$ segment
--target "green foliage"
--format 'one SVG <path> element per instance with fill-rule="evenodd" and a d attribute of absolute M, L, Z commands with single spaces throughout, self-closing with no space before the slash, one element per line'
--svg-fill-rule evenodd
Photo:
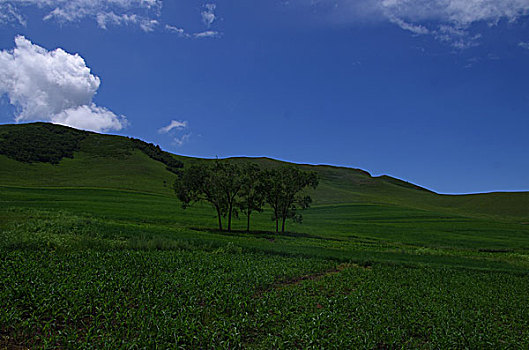
<path fill-rule="evenodd" d="M 89 133 L 66 127 L 43 123 L 27 124 L 20 128 L 10 128 L 8 132 L 0 133 L 0 153 L 18 161 L 27 163 L 42 162 L 57 164 L 64 158 L 73 158 L 74 152 L 79 150 L 81 142 Z"/>
<path fill-rule="evenodd" d="M 266 189 L 264 175 L 260 168 L 256 164 L 250 163 L 241 166 L 241 178 L 242 186 L 239 195 L 239 199 L 236 206 L 247 216 L 247 224 L 246 231 L 250 233 L 250 221 L 252 212 L 262 212 L 265 198 Z"/>
<path fill-rule="evenodd" d="M 221 217 L 228 215 L 228 232 L 231 232 L 231 223 L 236 203 L 236 199 L 242 185 L 241 171 L 239 167 L 228 162 L 216 160 L 214 163 L 197 165 L 192 166 L 182 173 L 175 181 L 173 186 L 176 194 L 185 209 L 193 202 L 204 201 L 208 202 L 213 206 L 217 213 L 219 229 L 222 232 L 222 221 Z"/>
<path fill-rule="evenodd" d="M 150 143 L 145 142 L 141 140 L 134 138 L 130 138 L 135 148 L 140 150 L 152 159 L 161 162 L 166 165 L 166 169 L 174 174 L 178 174 L 180 170 L 183 166 L 182 162 L 176 159 L 169 153 L 165 152 L 157 145 Z"/>
<path fill-rule="evenodd" d="M 294 222 L 301 223 L 303 218 L 297 209 L 305 209 L 309 207 L 312 201 L 310 196 L 302 194 L 303 190 L 308 187 L 315 189 L 318 185 L 319 181 L 316 173 L 303 171 L 297 168 L 290 166 L 286 166 L 280 168 L 266 171 L 264 175 L 264 186 L 266 189 L 265 194 L 266 202 L 273 208 L 273 214 L 272 218 L 276 223 L 276 233 L 278 230 L 278 223 L 280 219 L 282 222 L 281 232 L 285 232 L 285 223 L 287 219 L 292 219 Z"/>
<path fill-rule="evenodd" d="M 252 233 L 244 232 L 247 222 L 234 220 L 231 234 L 208 229 L 217 221 L 207 204 L 198 203 L 184 212 L 162 183 L 174 177 L 159 163 L 134 148 L 127 138 L 90 134 L 82 140 L 74 159 L 66 158 L 57 165 L 40 163 L 26 164 L 0 155 L 0 348 L 242 348 L 426 348 L 527 348 L 529 344 L 529 219 L 526 193 L 465 196 L 440 196 L 391 179 L 375 178 L 359 170 L 332 167 L 299 165 L 298 169 L 318 172 L 319 189 L 309 192 L 315 203 L 303 213 L 304 226 L 292 221 L 287 232 L 278 235 L 269 231 L 272 208 L 252 213 Z M 181 157 L 190 173 L 187 182 L 205 177 L 199 165 L 215 162 Z M 234 159 L 230 164 L 256 163 L 262 170 L 281 169 L 282 163 L 267 159 Z M 305 207 L 307 191 L 301 190 L 294 210 Z M 26 125 L 0 126 L 1 140 L 14 129 Z M 256 183 L 241 182 L 240 199 Z M 243 180 L 252 170 L 242 170 Z"/>
<path fill-rule="evenodd" d="M 68 187 L 91 187 L 129 190 L 171 195 L 171 186 L 163 186 L 173 182 L 174 174 L 166 170 L 166 165 L 146 156 L 144 152 L 136 149 L 128 137 L 87 133 L 87 137 L 80 142 L 80 149 L 75 154 L 75 158 L 66 158 L 54 167 L 47 163 L 22 163 L 0 154 L 0 182 L 4 185 L 23 187 L 63 186 Z M 388 177 L 373 177 L 365 171 L 349 168 L 319 165 L 292 165 L 302 170 L 316 172 L 320 181 L 317 189 L 310 193 L 314 205 L 347 205 L 353 203 L 367 204 L 376 203 L 410 209 L 433 211 L 450 215 L 477 216 L 486 218 L 493 216 L 497 219 L 521 222 L 529 222 L 529 192 L 511 193 L 497 193 L 453 196 L 435 194 L 399 180 Z M 265 158 L 230 158 L 231 163 L 242 165 L 250 163 L 258 165 L 262 170 L 278 168 L 289 163 Z M 58 125 L 40 123 L 34 124 L 0 125 L 0 140 L 9 134 L 22 133 L 25 128 L 35 128 L 35 125 L 46 125 L 50 128 L 72 130 Z M 171 155 L 169 156 L 189 166 L 213 162 L 214 161 Z"/>
<path fill-rule="evenodd" d="M 169 347 L 204 348 L 215 347 L 230 348 L 241 344 L 243 336 L 253 324 L 251 313 L 256 312 L 249 297 L 265 286 L 281 278 L 288 278 L 330 265 L 320 261 L 265 256 L 261 254 L 226 253 L 219 251 L 214 253 L 177 251 L 88 250 L 67 252 L 16 250 L 0 252 L 0 280 L 4 287 L 0 289 L 0 326 L 2 330 L 0 345 L 10 348 L 19 345 L 32 348 L 42 347 L 65 348 L 72 346 L 84 348 L 110 349 L 136 347 L 140 348 Z"/>
<path fill-rule="evenodd" d="M 529 228 L 519 224 L 481 220 L 381 205 L 319 206 L 306 210 L 303 232 L 280 234 L 211 232 L 207 208 L 198 204 L 184 212 L 171 197 L 113 190 L 81 189 L 32 189 L 0 187 L 0 347 L 59 348 L 75 347 L 112 349 L 125 347 L 200 348 L 501 348 L 508 344 L 525 349 L 529 343 L 529 298 L 526 291 L 529 286 Z M 255 229 L 263 229 L 269 225 L 270 209 L 255 214 Z"/>
<path fill-rule="evenodd" d="M 310 196 L 300 194 L 307 187 L 317 188 L 318 180 L 316 173 L 303 171 L 293 167 L 284 167 L 262 171 L 255 164 L 238 165 L 225 161 L 216 160 L 213 164 L 194 165 L 188 169 L 175 180 L 174 189 L 184 208 L 194 202 L 207 201 L 215 208 L 218 218 L 219 228 L 222 232 L 221 216 L 228 216 L 228 232 L 231 232 L 232 214 L 238 216 L 237 208 L 247 215 L 247 231 L 249 231 L 251 212 L 256 211 L 261 212 L 265 199 L 274 211 L 273 219 L 276 223 L 276 233 L 278 229 L 277 221 L 282 220 L 282 232 L 285 232 L 285 222 L 287 218 L 299 223 L 303 222 L 298 210 L 308 208 L 312 200 Z"/>

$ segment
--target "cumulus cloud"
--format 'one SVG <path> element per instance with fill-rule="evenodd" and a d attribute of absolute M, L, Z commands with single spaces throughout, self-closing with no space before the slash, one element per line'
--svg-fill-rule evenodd
<path fill-rule="evenodd" d="M 187 121 L 183 121 L 171 120 L 171 122 L 166 126 L 159 129 L 158 132 L 161 134 L 169 134 L 173 136 L 173 143 L 178 146 L 182 146 L 186 142 L 188 141 L 191 135 L 190 133 L 185 133 L 182 135 L 180 135 L 182 130 L 186 129 L 188 124 Z"/>
<path fill-rule="evenodd" d="M 206 10 L 201 12 L 202 18 L 203 23 L 209 28 L 214 21 L 215 21 L 216 17 L 214 12 L 216 8 L 216 4 L 210 3 L 205 5 Z"/>
<path fill-rule="evenodd" d="M 16 36 L 14 49 L 0 51 L 0 95 L 6 94 L 11 105 L 15 106 L 16 112 L 15 118 L 16 122 L 42 120 L 88 130 L 97 131 L 119 130 L 126 126 L 127 122 L 125 117 L 116 115 L 107 109 L 96 105 L 92 101 L 101 83 L 99 77 L 93 75 L 82 57 L 77 54 L 72 55 L 59 48 L 51 52 L 35 44 L 22 36 Z"/>
<path fill-rule="evenodd" d="M 100 27 L 106 29 L 108 24 L 120 25 L 133 24 L 146 31 L 151 31 L 158 23 L 157 19 L 160 15 L 162 4 L 162 0 L 0 0 L 0 22 L 4 22 L 19 23 L 25 26 L 25 20 L 22 14 L 24 9 L 30 7 L 35 7 L 45 11 L 44 20 L 54 20 L 60 22 L 74 22 L 86 18 L 94 19 Z"/>
<path fill-rule="evenodd" d="M 103 107 L 99 107 L 92 103 L 88 105 L 82 105 L 74 108 L 70 108 L 60 112 L 52 117 L 51 120 L 53 123 L 65 125 L 86 130 L 98 131 L 119 130 L 126 126 L 127 122 L 123 117 L 117 117 L 114 113 Z"/>

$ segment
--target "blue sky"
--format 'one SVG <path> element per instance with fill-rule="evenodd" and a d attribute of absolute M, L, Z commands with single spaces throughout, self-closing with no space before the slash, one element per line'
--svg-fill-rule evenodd
<path fill-rule="evenodd" d="M 64 0 L 0 0 L 0 94 L 0 124 L 44 120 L 110 133 L 132 136 L 156 143 L 174 153 L 202 157 L 263 156 L 304 163 L 341 165 L 365 169 L 374 175 L 389 174 L 443 193 L 460 193 L 529 190 L 529 64 L 529 0 L 366 0 L 274 1 Z"/>

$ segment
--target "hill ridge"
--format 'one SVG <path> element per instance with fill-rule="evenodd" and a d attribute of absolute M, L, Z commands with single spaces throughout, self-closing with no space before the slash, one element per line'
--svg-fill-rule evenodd
<path fill-rule="evenodd" d="M 101 134 L 48 123 L 8 124 L 0 125 L 0 145 L 7 134 L 20 133 L 29 128 L 50 128 L 73 133 L 82 133 L 84 136 L 70 157 L 63 158 L 56 164 L 38 162 L 26 163 L 7 157 L 0 146 L 0 185 L 7 186 L 40 187 L 112 188 L 167 195 L 173 195 L 172 185 L 175 175 L 168 169 L 167 161 L 186 166 L 210 161 L 215 158 L 208 159 L 177 155 L 141 140 L 119 135 Z M 387 175 L 373 176 L 367 171 L 350 167 L 322 164 L 294 163 L 263 156 L 259 157 L 246 157 L 236 156 L 223 158 L 242 163 L 251 161 L 265 168 L 286 164 L 316 171 L 320 178 L 320 186 L 312 194 L 315 205 L 333 205 L 343 203 L 376 203 L 407 208 L 431 210 L 453 214 L 523 218 L 529 221 L 529 192 L 497 192 L 466 195 L 448 195 L 440 194 L 415 184 Z M 147 145 L 148 149 L 156 153 L 154 156 L 136 145 Z M 156 154 L 165 159 L 165 163 L 157 158 Z"/>

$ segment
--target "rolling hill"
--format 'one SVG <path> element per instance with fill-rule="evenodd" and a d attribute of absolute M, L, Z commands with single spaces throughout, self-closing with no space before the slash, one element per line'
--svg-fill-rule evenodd
<path fill-rule="evenodd" d="M 22 187 L 105 188 L 172 196 L 172 184 L 175 176 L 161 160 L 149 155 L 138 146 L 138 140 L 120 136 L 106 135 L 77 130 L 63 126 L 43 123 L 0 125 L 0 186 Z M 462 215 L 489 216 L 506 220 L 529 221 L 529 192 L 511 193 L 492 193 L 465 195 L 441 195 L 416 185 L 388 176 L 374 177 L 364 170 L 324 165 L 292 164 L 301 168 L 317 172 L 320 178 L 320 185 L 313 194 L 314 206 L 354 204 L 368 204 L 387 205 Z M 235 162 L 253 162 L 264 168 L 290 164 L 267 158 L 231 158 Z M 184 166 L 208 160 L 180 156 L 160 151 L 163 156 L 181 162 Z M 50 149 L 63 149 L 65 154 L 45 154 Z M 21 157 L 32 158 L 21 162 Z M 46 161 L 38 161 L 39 156 Z"/>
<path fill-rule="evenodd" d="M 176 156 L 137 139 L 81 131 L 51 124 L 0 125 L 0 286 L 0 348 L 162 348 L 338 348 L 371 349 L 413 348 L 526 348 L 529 343 L 529 211 L 529 193 L 494 193 L 458 196 L 442 195 L 389 176 L 374 177 L 364 170 L 322 165 L 291 164 L 318 173 L 321 185 L 311 193 L 315 203 L 303 213 L 303 224 L 287 222 L 287 233 L 274 233 L 269 209 L 252 217 L 252 232 L 245 232 L 245 220 L 234 220 L 234 232 L 217 231 L 214 211 L 204 203 L 183 210 L 172 191 L 175 168 L 212 160 Z M 265 168 L 281 166 L 287 163 L 267 158 L 232 158 L 233 162 L 254 162 Z"/>

